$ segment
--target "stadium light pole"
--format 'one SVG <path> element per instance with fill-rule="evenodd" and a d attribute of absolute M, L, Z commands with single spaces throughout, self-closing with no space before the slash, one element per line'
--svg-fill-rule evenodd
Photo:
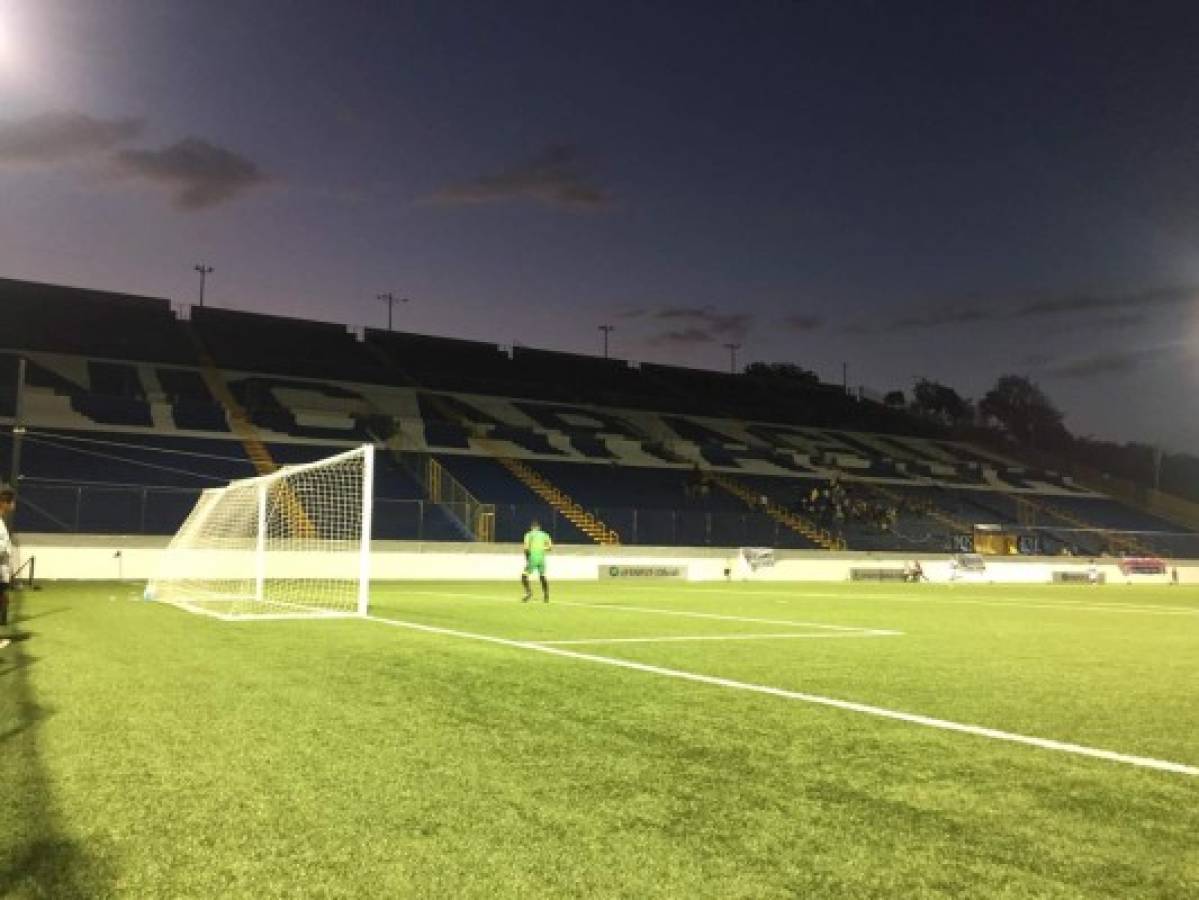
<path fill-rule="evenodd" d="M 609 336 L 612 331 L 615 330 L 613 325 L 608 324 L 602 324 L 597 328 L 603 332 L 603 355 L 605 359 L 609 359 Z"/>
<path fill-rule="evenodd" d="M 393 321 L 393 307 L 395 302 L 407 303 L 410 299 L 405 297 L 397 298 L 391 292 L 388 292 L 377 295 L 377 299 L 387 303 L 388 309 L 388 332 L 392 331 Z"/>
<path fill-rule="evenodd" d="M 204 307 L 204 302 L 206 276 L 214 271 L 212 266 L 201 263 L 194 266 L 194 270 L 200 273 L 200 281 L 199 306 Z"/>
<path fill-rule="evenodd" d="M 725 343 L 722 346 L 730 351 L 730 374 L 736 374 L 736 351 L 742 347 L 739 343 Z"/>

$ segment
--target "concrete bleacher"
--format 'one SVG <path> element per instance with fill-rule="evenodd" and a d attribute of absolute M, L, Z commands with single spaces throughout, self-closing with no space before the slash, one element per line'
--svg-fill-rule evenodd
<path fill-rule="evenodd" d="M 184 363 L 195 363 L 195 354 L 167 300 L 0 278 L 0 306 L 5 312 L 4 334 L 0 339 L 0 349 L 43 350 L 109 358 Z"/>
<path fill-rule="evenodd" d="M 406 382 L 432 388 L 487 393 L 498 392 L 520 396 L 523 387 L 515 376 L 509 355 L 494 344 L 399 332 L 366 329 L 364 342 L 378 351 Z"/>
<path fill-rule="evenodd" d="M 306 377 L 389 383 L 394 374 L 342 325 L 198 306 L 191 312 L 191 325 L 219 367 L 227 369 Z"/>

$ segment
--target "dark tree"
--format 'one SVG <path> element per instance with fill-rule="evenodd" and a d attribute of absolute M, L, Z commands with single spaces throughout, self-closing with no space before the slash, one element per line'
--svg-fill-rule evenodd
<path fill-rule="evenodd" d="M 913 404 L 917 410 L 927 415 L 937 418 L 950 425 L 969 421 L 973 414 L 972 404 L 961 396 L 952 388 L 927 379 L 919 379 L 913 388 Z"/>
<path fill-rule="evenodd" d="M 884 397 L 883 401 L 886 406 L 901 409 L 906 407 L 906 398 L 904 392 L 900 390 L 894 390 L 887 393 Z"/>
<path fill-rule="evenodd" d="M 985 395 L 979 405 L 980 412 L 988 418 L 998 422 L 1007 433 L 1016 440 L 1034 447 L 1051 448 L 1069 442 L 1070 436 L 1063 423 L 1063 415 L 1037 385 L 1026 376 L 1004 375 L 999 378 L 994 388 Z"/>
<path fill-rule="evenodd" d="M 792 363 L 772 363 L 754 362 L 745 368 L 745 375 L 779 378 L 814 385 L 820 384 L 819 377 L 813 372 Z"/>

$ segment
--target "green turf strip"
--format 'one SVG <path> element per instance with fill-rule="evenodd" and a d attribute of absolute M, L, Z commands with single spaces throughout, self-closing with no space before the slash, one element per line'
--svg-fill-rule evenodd
<path fill-rule="evenodd" d="M 135 600 L 139 587 L 62 585 L 20 595 L 16 630 L 27 637 L 0 651 L 6 804 L 0 807 L 0 895 L 53 897 L 376 896 L 830 897 L 1001 896 L 1193 897 L 1199 889 L 1199 780 L 497 645 L 355 621 L 226 623 Z M 1199 764 L 1199 596 L 1182 590 L 1139 588 L 860 588 L 834 585 L 628 587 L 555 584 L 555 603 L 520 605 L 514 585 L 378 584 L 371 611 L 381 617 L 523 641 L 742 635 L 791 627 L 636 611 L 633 607 L 903 631 L 899 637 L 708 641 L 578 646 L 572 650 L 817 694 L 1184 763 Z"/>

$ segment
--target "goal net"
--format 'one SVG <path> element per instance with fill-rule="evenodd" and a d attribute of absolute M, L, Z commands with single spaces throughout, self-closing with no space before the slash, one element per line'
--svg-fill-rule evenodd
<path fill-rule="evenodd" d="M 312 463 L 288 466 L 266 475 L 235 481 L 225 487 L 205 490 L 164 553 L 157 577 L 147 587 L 147 596 L 194 611 L 228 619 L 366 615 L 368 602 L 373 464 L 373 446 L 367 445 Z"/>

